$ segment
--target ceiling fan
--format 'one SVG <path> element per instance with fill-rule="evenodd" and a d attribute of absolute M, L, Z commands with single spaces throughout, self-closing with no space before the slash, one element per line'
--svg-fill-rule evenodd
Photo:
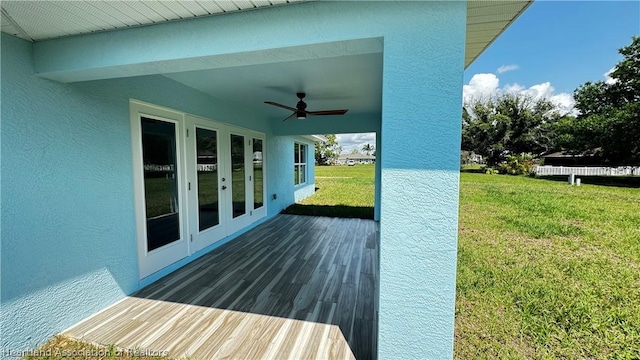
<path fill-rule="evenodd" d="M 297 116 L 297 119 L 306 119 L 307 116 L 334 115 L 343 115 L 347 113 L 348 109 L 333 110 L 311 111 L 306 111 L 307 105 L 302 99 L 307 95 L 303 92 L 299 92 L 295 95 L 299 98 L 296 108 L 291 107 L 281 104 L 270 101 L 265 101 L 264 103 L 275 106 L 283 108 L 294 112 L 289 116 L 282 121 L 286 121 L 290 119 L 295 116 Z"/>

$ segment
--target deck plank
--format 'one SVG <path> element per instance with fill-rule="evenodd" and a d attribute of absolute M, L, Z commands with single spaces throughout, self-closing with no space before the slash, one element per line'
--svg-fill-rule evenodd
<path fill-rule="evenodd" d="M 177 358 L 204 359 L 234 358 L 289 359 L 375 359 L 377 354 L 379 254 L 379 224 L 369 220 L 280 215 L 141 290 L 97 314 L 78 323 L 65 332 L 69 336 L 91 342 L 122 347 L 169 351 L 169 356 Z"/>

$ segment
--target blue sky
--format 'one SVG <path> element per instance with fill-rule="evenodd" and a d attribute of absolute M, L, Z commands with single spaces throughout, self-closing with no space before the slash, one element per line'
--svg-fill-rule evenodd
<path fill-rule="evenodd" d="M 563 93 L 572 94 L 574 89 L 586 81 L 606 80 L 603 75 L 622 59 L 616 50 L 631 43 L 631 37 L 640 35 L 640 1 L 536 1 L 464 72 L 464 83 L 468 85 L 474 75 L 482 73 L 492 73 L 498 77 L 500 89 L 509 84 L 518 84 L 526 89 L 547 82 L 555 89 L 554 94 Z M 515 70 L 498 73 L 498 67 L 514 65 Z"/>
<path fill-rule="evenodd" d="M 569 112 L 573 106 L 572 92 L 575 88 L 587 81 L 605 80 L 605 74 L 621 60 L 618 49 L 631 43 L 631 36 L 640 36 L 640 1 L 551 1 L 537 0 L 464 72 L 464 94 L 484 95 L 494 93 L 497 89 L 527 92 L 534 96 L 547 97 Z M 366 143 L 375 144 L 375 134 L 349 134 L 339 136 L 338 140 L 345 153 Z M 499 67 L 510 67 L 515 69 L 498 73 Z"/>

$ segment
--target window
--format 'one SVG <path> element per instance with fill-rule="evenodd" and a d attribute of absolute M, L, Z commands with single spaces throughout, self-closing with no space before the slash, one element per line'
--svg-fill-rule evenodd
<path fill-rule="evenodd" d="M 257 209 L 263 206 L 263 141 L 262 139 L 253 138 L 252 142 L 253 144 L 253 160 L 254 192 L 254 209 Z"/>
<path fill-rule="evenodd" d="M 147 236 L 147 251 L 151 251 L 176 241 L 180 240 L 180 230 L 179 207 L 180 199 L 179 192 L 177 160 L 176 125 L 174 122 L 164 121 L 141 117 L 142 141 L 142 154 L 144 170 L 144 181 Z"/>
<path fill-rule="evenodd" d="M 306 161 L 307 145 L 304 144 L 294 143 L 294 185 L 302 184 L 306 182 Z"/>
<path fill-rule="evenodd" d="M 246 205 L 246 172 L 247 170 L 245 164 L 245 137 L 241 135 L 231 134 L 230 137 L 231 148 L 232 170 L 231 180 L 233 204 L 233 218 L 243 215 L 247 212 Z"/>

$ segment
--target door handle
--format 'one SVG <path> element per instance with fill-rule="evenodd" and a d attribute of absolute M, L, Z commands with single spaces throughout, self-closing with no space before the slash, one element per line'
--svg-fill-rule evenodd
<path fill-rule="evenodd" d="M 225 181 L 225 178 L 223 178 L 220 180 Z"/>
<path fill-rule="evenodd" d="M 225 190 L 227 188 L 224 184 L 222 187 L 222 190 Z"/>

